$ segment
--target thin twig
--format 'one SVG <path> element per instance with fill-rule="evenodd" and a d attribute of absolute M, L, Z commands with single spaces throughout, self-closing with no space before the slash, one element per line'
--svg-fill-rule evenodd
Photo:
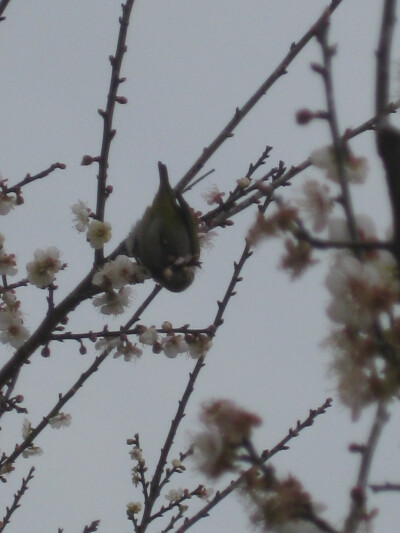
<path fill-rule="evenodd" d="M 393 483 L 387 482 L 383 484 L 369 484 L 369 488 L 374 492 L 376 493 L 381 492 L 385 492 L 389 491 L 398 492 L 400 491 L 400 484 L 398 483 Z"/>
<path fill-rule="evenodd" d="M 46 169 L 32 176 L 28 173 L 25 178 L 11 187 L 6 187 L 5 193 L 10 193 L 10 192 L 14 193 L 18 193 L 21 188 L 37 180 L 42 179 L 46 177 L 56 170 L 58 169 L 62 170 L 66 169 L 66 165 L 64 163 L 56 162 Z"/>
<path fill-rule="evenodd" d="M 241 108 L 237 107 L 234 115 L 220 133 L 208 146 L 204 148 L 202 153 L 195 162 L 178 183 L 175 187 L 176 192 L 183 191 L 204 165 L 225 141 L 233 136 L 233 132 L 238 125 L 273 85 L 278 80 L 287 73 L 287 68 L 296 57 L 318 32 L 320 26 L 336 9 L 343 0 L 332 0 L 331 4 L 297 43 L 292 43 L 289 52 L 272 73 Z"/>
<path fill-rule="evenodd" d="M 363 449 L 356 485 L 352 493 L 353 499 L 350 510 L 345 522 L 343 533 L 355 533 L 363 516 L 363 512 L 365 508 L 366 498 L 366 490 L 373 457 L 384 426 L 388 419 L 388 412 L 384 403 L 379 403 L 375 415 L 374 422 L 371 428 L 367 442 Z"/>
<path fill-rule="evenodd" d="M 327 408 L 331 407 L 332 401 L 329 397 L 321 406 L 314 410 L 310 410 L 309 414 L 303 422 L 297 422 L 295 429 L 290 428 L 286 436 L 269 451 L 267 450 L 263 452 L 261 456 L 264 463 L 280 451 L 288 450 L 288 442 L 299 435 L 300 432 L 306 428 L 311 426 L 317 416 L 325 413 Z M 242 473 L 225 488 L 221 491 L 218 491 L 212 499 L 198 512 L 190 518 L 187 518 L 184 523 L 175 533 L 183 533 L 186 531 L 201 519 L 207 517 L 209 513 L 217 504 L 228 496 L 242 484 L 248 475 L 251 469 L 249 469 Z"/>
<path fill-rule="evenodd" d="M 20 505 L 20 501 L 22 497 L 28 488 L 29 481 L 34 477 L 33 475 L 36 467 L 31 467 L 28 473 L 27 477 L 22 479 L 21 486 L 18 491 L 14 494 L 14 498 L 13 502 L 11 506 L 6 508 L 6 513 L 0 523 L 0 533 L 3 532 L 6 526 L 10 521 L 13 514 L 17 509 Z"/>
<path fill-rule="evenodd" d="M 124 80 L 120 75 L 122 61 L 127 48 L 126 45 L 126 40 L 130 17 L 134 2 L 134 0 L 126 0 L 125 4 L 122 4 L 122 16 L 119 20 L 120 24 L 120 29 L 115 56 L 110 56 L 110 60 L 112 67 L 112 71 L 106 109 L 98 111 L 103 119 L 103 132 L 101 152 L 99 159 L 98 157 L 99 167 L 97 193 L 96 220 L 104 221 L 105 204 L 107 196 L 106 185 L 108 170 L 108 164 L 111 142 L 116 133 L 113 129 L 113 119 L 115 106 L 115 102 L 126 103 L 126 99 L 118 98 L 117 93 L 120 85 Z M 103 249 L 95 251 L 95 261 L 98 266 L 103 262 Z"/>
<path fill-rule="evenodd" d="M 217 208 L 203 215 L 202 220 L 206 221 L 209 228 L 210 229 L 219 225 L 223 225 L 227 220 L 246 209 L 250 206 L 259 203 L 262 198 L 271 193 L 278 188 L 287 184 L 294 178 L 312 165 L 311 157 L 296 165 L 292 165 L 287 171 L 273 179 L 269 185 L 270 191 L 266 193 L 265 189 L 260 189 L 257 184 L 252 185 L 242 192 L 243 201 L 229 205 L 228 201 Z M 355 128 L 347 128 L 341 139 L 342 141 L 351 139 L 369 130 L 374 130 L 377 124 L 378 117 L 374 116 Z M 389 114 L 396 113 L 400 107 L 400 98 L 386 106 L 385 113 Z M 272 169 L 262 180 L 267 179 L 271 173 L 276 169 Z"/>
<path fill-rule="evenodd" d="M 103 362 L 113 350 L 107 348 L 96 358 L 86 371 L 81 374 L 77 381 L 73 384 L 65 395 L 59 395 L 59 400 L 49 412 L 35 428 L 33 428 L 29 435 L 23 442 L 16 446 L 15 450 L 11 454 L 4 456 L 0 462 L 0 468 L 10 466 L 22 453 L 22 452 L 31 446 L 34 440 L 47 426 L 52 417 L 58 414 L 62 408 L 78 391 L 88 379 L 92 375 L 95 373 Z M 129 323 L 138 320 L 142 312 L 153 300 L 160 290 L 156 286 L 149 295 L 138 308 L 135 313 L 129 321 Z M 124 331 L 124 328 L 121 328 L 121 335 Z"/>
<path fill-rule="evenodd" d="M 332 74 L 332 57 L 334 54 L 334 49 L 328 45 L 328 37 L 329 21 L 326 19 L 324 24 L 321 24 L 318 34 L 318 40 L 321 47 L 323 59 L 323 67 L 316 71 L 321 74 L 324 83 L 327 108 L 327 118 L 330 128 L 333 142 L 333 146 L 342 196 L 342 203 L 345 213 L 350 236 L 353 242 L 359 241 L 356 222 L 350 194 L 347 172 L 345 166 L 345 159 L 347 151 L 345 141 L 340 135 L 337 114 L 334 97 Z"/>

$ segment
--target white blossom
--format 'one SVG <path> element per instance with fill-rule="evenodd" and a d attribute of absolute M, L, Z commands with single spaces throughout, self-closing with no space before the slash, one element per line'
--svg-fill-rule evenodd
<path fill-rule="evenodd" d="M 187 339 L 188 350 L 190 355 L 192 359 L 197 359 L 201 357 L 204 357 L 209 350 L 212 346 L 211 338 L 206 335 L 201 335 L 192 339 Z"/>
<path fill-rule="evenodd" d="M 182 488 L 178 488 L 176 489 L 170 489 L 168 493 L 165 496 L 166 499 L 172 503 L 180 500 L 182 497 L 184 493 L 184 491 Z"/>
<path fill-rule="evenodd" d="M 39 249 L 34 252 L 34 260 L 30 262 L 26 265 L 28 281 L 39 288 L 45 288 L 53 282 L 55 278 L 55 274 L 61 269 L 62 265 L 59 259 L 60 253 L 56 247 L 50 246 L 45 250 Z"/>
<path fill-rule="evenodd" d="M 95 344 L 95 348 L 100 351 L 109 350 L 110 352 L 118 347 L 122 342 L 121 338 L 119 337 L 106 337 L 99 339 Z"/>
<path fill-rule="evenodd" d="M 130 259 L 123 255 L 119 255 L 114 261 L 110 261 L 103 266 L 93 277 L 92 284 L 102 287 L 111 287 L 115 289 L 120 289 L 125 285 L 132 282 L 135 270 L 134 265 Z"/>
<path fill-rule="evenodd" d="M 15 206 L 16 204 L 16 198 L 14 195 L 10 196 L 4 193 L 5 192 L 0 192 L 0 215 L 5 215 L 9 213 Z"/>
<path fill-rule="evenodd" d="M 7 254 L 3 252 L 0 252 L 0 275 L 12 276 L 16 274 L 17 272 L 16 263 L 14 254 Z"/>
<path fill-rule="evenodd" d="M 328 230 L 328 236 L 330 240 L 348 242 L 351 240 L 347 222 L 343 217 L 332 217 L 329 219 Z M 358 234 L 362 240 L 367 240 L 376 239 L 376 231 L 374 223 L 371 217 L 365 214 L 359 214 L 355 218 Z"/>
<path fill-rule="evenodd" d="M 148 345 L 154 345 L 158 340 L 158 334 L 155 327 L 151 326 L 150 328 L 146 328 L 140 335 L 139 337 L 139 341 L 143 344 Z"/>
<path fill-rule="evenodd" d="M 97 220 L 92 220 L 88 226 L 87 233 L 86 237 L 92 248 L 97 249 L 101 249 L 105 243 L 107 243 L 111 238 L 111 226 L 108 222 L 104 222 Z"/>
<path fill-rule="evenodd" d="M 117 358 L 123 355 L 125 362 L 129 362 L 140 357 L 144 352 L 134 344 L 129 341 L 125 341 L 127 342 L 122 342 L 118 345 L 117 350 L 113 357 L 113 358 Z"/>
<path fill-rule="evenodd" d="M 100 312 L 107 315 L 116 315 L 121 314 L 126 310 L 124 309 L 130 305 L 130 302 L 132 293 L 132 289 L 129 287 L 122 287 L 118 292 L 112 291 L 107 291 L 97 297 L 93 298 L 93 305 L 96 307 L 100 307 Z"/>
<path fill-rule="evenodd" d="M 305 211 L 308 218 L 312 223 L 312 229 L 317 232 L 322 231 L 327 225 L 329 217 L 334 205 L 334 201 L 330 194 L 330 190 L 327 184 L 321 184 L 315 180 L 309 180 L 304 184 L 303 189 L 304 196 L 297 201 L 301 209 Z"/>
<path fill-rule="evenodd" d="M 87 230 L 90 220 L 89 215 L 91 211 L 86 204 L 86 203 L 79 199 L 71 208 L 72 212 L 74 215 L 74 219 L 75 227 L 78 232 L 83 232 Z"/>
<path fill-rule="evenodd" d="M 364 331 L 370 327 L 379 314 L 390 309 L 393 304 L 397 301 L 399 292 L 399 283 L 397 279 L 395 264 L 388 261 L 387 255 L 379 256 L 377 259 L 363 262 L 348 253 L 338 253 L 329 271 L 325 283 L 333 298 L 327 309 L 328 316 L 335 322 L 358 327 Z"/>
<path fill-rule="evenodd" d="M 129 502 L 127 505 L 127 511 L 132 514 L 137 514 L 141 511 L 142 507 L 142 504 L 139 502 Z"/>
<path fill-rule="evenodd" d="M 70 414 L 66 414 L 66 413 L 61 412 L 49 419 L 50 426 L 55 429 L 58 429 L 62 427 L 67 427 L 71 424 L 71 420 L 72 418 Z"/>
<path fill-rule="evenodd" d="M 30 423 L 29 419 L 25 418 L 22 425 L 22 429 L 21 434 L 22 432 L 22 438 L 25 440 L 30 434 L 32 430 L 31 421 Z"/>
<path fill-rule="evenodd" d="M 188 346 L 185 340 L 180 334 L 176 336 L 170 336 L 163 339 L 163 350 L 165 355 L 170 358 L 175 358 L 178 354 L 183 353 L 188 351 Z"/>
<path fill-rule="evenodd" d="M 8 308 L 4 310 L 0 310 L 0 342 L 4 344 L 9 344 L 16 349 L 22 346 L 29 336 L 29 330 L 23 325 L 23 321 L 21 317 L 21 313 L 17 310 L 11 312 Z"/>
<path fill-rule="evenodd" d="M 325 171 L 325 177 L 337 183 L 339 182 L 338 167 L 335 155 L 334 149 L 332 146 L 328 146 L 315 150 L 311 155 L 311 159 L 312 165 Z M 365 182 L 368 170 L 368 165 L 366 159 L 362 157 L 356 157 L 349 151 L 348 151 L 344 160 L 344 169 L 349 182 L 355 184 L 361 184 Z"/>
<path fill-rule="evenodd" d="M 29 447 L 22 452 L 22 456 L 25 458 L 27 458 L 31 456 L 41 455 L 43 452 L 42 448 L 39 447 L 32 444 Z"/>

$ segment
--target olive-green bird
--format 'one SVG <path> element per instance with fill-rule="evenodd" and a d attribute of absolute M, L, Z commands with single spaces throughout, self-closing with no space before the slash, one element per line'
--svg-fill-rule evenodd
<path fill-rule="evenodd" d="M 170 185 L 166 166 L 162 162 L 158 162 L 160 181 L 159 189 L 152 203 L 147 209 L 126 240 L 126 247 L 129 255 L 134 257 L 149 270 L 155 280 L 171 291 L 178 292 L 185 290 L 193 281 L 196 268 L 199 264 L 200 250 L 197 226 L 189 206 L 180 193 L 176 193 Z"/>

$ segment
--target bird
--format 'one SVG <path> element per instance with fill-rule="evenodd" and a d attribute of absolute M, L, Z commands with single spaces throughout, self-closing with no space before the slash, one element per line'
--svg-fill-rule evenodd
<path fill-rule="evenodd" d="M 197 224 L 192 210 L 180 192 L 176 192 L 170 185 L 167 168 L 162 162 L 158 162 L 160 185 L 152 203 L 145 211 L 143 216 L 136 224 L 130 233 L 125 243 L 128 255 L 135 257 L 137 261 L 148 269 L 155 280 L 168 290 L 174 292 L 181 292 L 190 286 L 194 280 L 196 268 L 200 266 L 200 248 Z"/>

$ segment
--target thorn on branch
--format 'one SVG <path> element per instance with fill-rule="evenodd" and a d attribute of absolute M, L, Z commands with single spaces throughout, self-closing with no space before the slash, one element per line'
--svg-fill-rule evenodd
<path fill-rule="evenodd" d="M 321 65 L 317 63 L 311 63 L 311 69 L 315 72 L 321 75 L 321 76 L 325 76 L 326 75 L 326 71 L 324 67 Z"/>

